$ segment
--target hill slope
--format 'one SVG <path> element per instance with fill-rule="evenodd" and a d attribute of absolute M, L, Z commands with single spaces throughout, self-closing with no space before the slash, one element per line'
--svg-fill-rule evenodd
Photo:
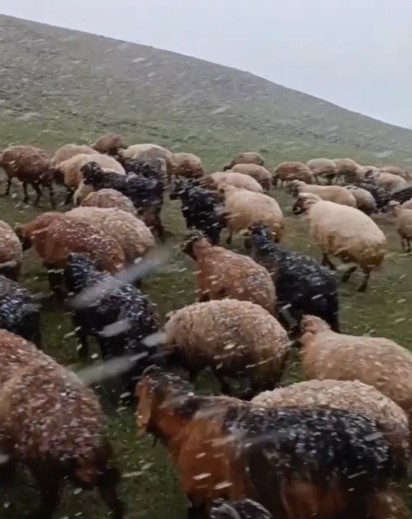
<path fill-rule="evenodd" d="M 233 151 L 244 147 L 268 150 L 280 147 L 279 158 L 313 155 L 315 151 L 346 152 L 361 158 L 369 157 L 407 159 L 412 145 L 412 132 L 346 110 L 324 101 L 280 86 L 245 72 L 149 47 L 21 20 L 0 15 L 0 104 L 3 111 L 0 123 L 0 139 L 14 141 L 30 138 L 45 144 L 55 145 L 68 139 L 93 138 L 98 132 L 108 129 L 117 129 L 137 140 L 158 140 L 165 144 L 198 149 L 207 144 L 212 152 L 230 145 Z"/>

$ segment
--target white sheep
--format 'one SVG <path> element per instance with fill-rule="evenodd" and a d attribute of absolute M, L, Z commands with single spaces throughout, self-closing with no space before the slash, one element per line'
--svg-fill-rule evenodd
<path fill-rule="evenodd" d="M 328 200 L 336 203 L 353 207 L 356 207 L 356 200 L 353 194 L 343 186 L 334 186 L 310 185 L 298 180 L 291 181 L 290 187 L 295 196 L 300 193 L 310 193 L 318 195 L 323 200 Z"/>
<path fill-rule="evenodd" d="M 226 171 L 227 172 L 216 172 L 204 177 L 204 181 L 211 179 L 214 184 L 217 185 L 220 183 L 225 183 L 234 186 L 238 188 L 242 188 L 254 192 L 259 193 L 263 193 L 263 188 L 255 179 L 248 175 L 242 173 Z"/>
<path fill-rule="evenodd" d="M 400 176 L 406 180 L 410 180 L 411 176 L 409 172 L 408 172 L 402 168 L 397 166 L 390 165 L 388 166 L 383 166 L 379 168 L 379 171 L 382 172 L 390 173 L 394 175 Z"/>
<path fill-rule="evenodd" d="M 404 187 L 406 187 L 407 183 L 405 179 L 397 175 L 387 172 L 369 170 L 365 175 L 365 179 L 370 182 L 372 182 L 376 185 L 385 189 L 388 193 L 392 193 Z"/>
<path fill-rule="evenodd" d="M 255 164 L 237 164 L 230 169 L 229 172 L 236 172 L 248 175 L 256 180 L 262 187 L 265 192 L 269 191 L 271 187 L 271 183 L 272 177 L 269 171 L 263 166 Z"/>
<path fill-rule="evenodd" d="M 395 201 L 390 201 L 388 205 L 391 209 L 395 217 L 395 226 L 398 233 L 401 239 L 401 247 L 404 252 L 411 253 L 412 228 L 412 208 L 405 207 L 405 204 L 401 205 Z"/>
<path fill-rule="evenodd" d="M 356 207 L 363 212 L 369 215 L 373 213 L 377 212 L 377 206 L 376 201 L 372 194 L 367 190 L 357 186 L 353 185 L 346 185 L 346 189 L 350 191 L 354 197 L 356 201 Z"/>
<path fill-rule="evenodd" d="M 371 218 L 356 208 L 321 200 L 316 194 L 302 193 L 298 197 L 293 209 L 295 214 L 307 213 L 309 221 L 309 234 L 319 246 L 323 253 L 322 264 L 336 270 L 328 255 L 339 257 L 344 263 L 352 263 L 356 264 L 347 270 L 343 276 L 342 281 L 347 282 L 359 265 L 364 274 L 364 279 L 358 291 L 362 292 L 366 290 L 371 271 L 379 268 L 386 254 L 387 242 L 385 235 Z"/>

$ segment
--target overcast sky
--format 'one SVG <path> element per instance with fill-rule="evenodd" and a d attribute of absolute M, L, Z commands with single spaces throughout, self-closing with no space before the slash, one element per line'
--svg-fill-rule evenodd
<path fill-rule="evenodd" d="M 395 124 L 412 127 L 412 0 L 0 0 L 0 11 L 6 14 L 119 38 L 170 50 L 250 71 L 281 84 L 331 101 L 348 108 Z"/>

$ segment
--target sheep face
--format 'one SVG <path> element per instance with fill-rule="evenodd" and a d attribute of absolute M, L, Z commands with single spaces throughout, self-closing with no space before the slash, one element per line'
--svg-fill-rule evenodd
<path fill-rule="evenodd" d="M 204 242 L 209 243 L 207 239 L 205 237 L 202 232 L 198 231 L 193 231 L 195 232 L 191 233 L 183 243 L 181 247 L 181 251 L 186 254 L 190 256 L 192 259 L 196 259 L 195 257 L 194 248 L 195 244 L 203 240 Z"/>

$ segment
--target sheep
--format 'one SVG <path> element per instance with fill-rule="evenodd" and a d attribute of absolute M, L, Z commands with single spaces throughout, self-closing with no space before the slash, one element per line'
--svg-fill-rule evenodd
<path fill-rule="evenodd" d="M 284 221 L 283 214 L 276 200 L 264 194 L 251 192 L 244 189 L 238 189 L 233 186 L 222 184 L 219 191 L 224 195 L 224 207 L 229 235 L 227 239 L 227 243 L 231 243 L 233 233 L 245 230 L 251 225 L 259 222 L 267 225 L 274 234 L 276 240 L 281 241 L 284 230 Z"/>
<path fill-rule="evenodd" d="M 310 316 L 305 316 L 301 323 L 301 363 L 304 379 L 314 379 L 357 380 L 375 388 L 401 407 L 406 414 L 410 424 L 412 416 L 412 354 L 407 350 L 393 341 L 385 338 L 377 337 L 345 335 L 333 332 L 325 322 L 318 317 Z"/>
<path fill-rule="evenodd" d="M 111 133 L 101 136 L 90 146 L 99 153 L 113 156 L 117 156 L 122 149 L 126 149 L 127 147 L 126 141 L 124 137 L 118 134 L 114 133 Z"/>
<path fill-rule="evenodd" d="M 365 181 L 360 182 L 355 182 L 345 187 L 354 187 L 363 189 L 369 192 L 373 197 L 375 201 L 376 205 L 378 211 L 382 211 L 390 199 L 390 195 L 380 186 L 376 186 L 372 183 Z M 355 197 L 357 196 L 353 193 Z"/>
<path fill-rule="evenodd" d="M 210 510 L 210 519 L 273 519 L 273 516 L 262 506 L 256 502 L 249 499 L 245 499 L 241 501 L 226 501 L 222 499 L 217 499 L 212 502 Z"/>
<path fill-rule="evenodd" d="M 21 464 L 28 468 L 40 491 L 41 502 L 39 507 L 31 517 L 52 519 L 60 503 L 61 493 L 66 480 L 85 490 L 97 489 L 115 519 L 123 519 L 125 511 L 115 489 L 120 481 L 120 473 L 114 463 L 112 448 L 105 436 L 105 419 L 97 398 L 92 390 L 86 387 L 76 375 L 58 364 L 50 357 L 41 352 L 31 343 L 5 330 L 0 330 L 0 447 L 6 462 L 2 464 L 2 472 L 7 472 L 9 485 L 17 465 Z"/>
<path fill-rule="evenodd" d="M 406 464 L 396 457 L 387 441 L 379 431 L 374 421 L 356 412 L 338 409 L 305 409 L 294 407 L 280 409 L 266 409 L 232 398 L 195 395 L 185 383 L 172 375 L 166 375 L 153 368 L 144 373 L 136 388 L 138 428 L 162 441 L 176 467 L 182 488 L 192 506 L 187 517 L 206 517 L 215 499 L 237 501 L 249 498 L 254 499 L 276 518 L 299 519 L 314 517 L 321 519 L 338 519 L 350 517 L 376 519 L 392 517 L 395 507 L 406 512 L 406 506 L 400 493 L 393 493 L 406 479 Z"/>
<path fill-rule="evenodd" d="M 275 289 L 268 271 L 249 257 L 213 245 L 200 233 L 194 233 L 187 239 L 182 248 L 183 252 L 191 256 L 196 263 L 197 294 L 199 302 L 227 298 L 248 301 L 259 305 L 274 315 L 276 295 Z"/>
<path fill-rule="evenodd" d="M 216 189 L 219 183 L 225 183 L 239 188 L 246 189 L 253 192 L 259 193 L 263 193 L 263 188 L 255 179 L 250 176 L 243 173 L 233 172 L 228 171 L 224 172 L 216 172 L 204 177 L 200 183 L 206 187 L 209 187 L 208 181 L 211 187 Z"/>
<path fill-rule="evenodd" d="M 277 166 L 273 173 L 273 184 L 276 188 L 280 180 L 280 187 L 283 187 L 283 182 L 288 182 L 294 180 L 299 180 L 304 182 L 307 184 L 314 184 L 314 178 L 313 174 L 311 170 L 307 165 L 300 162 L 283 162 Z"/>
<path fill-rule="evenodd" d="M 336 165 L 334 161 L 326 158 L 310 159 L 306 164 L 312 172 L 317 183 L 319 178 L 325 178 L 327 183 L 331 184 L 337 173 L 337 169 Z"/>
<path fill-rule="evenodd" d="M 182 152 L 178 153 L 174 153 L 172 159 L 174 166 L 174 177 L 179 176 L 187 178 L 197 178 L 203 176 L 204 171 L 201 159 L 197 155 L 190 153 L 185 153 Z"/>
<path fill-rule="evenodd" d="M 25 288 L 21 286 L 16 282 L 0 274 L 0 329 L 4 329 L 22 337 L 27 340 L 32 342 L 39 348 L 41 348 L 42 342 L 39 305 L 35 303 L 33 295 Z"/>
<path fill-rule="evenodd" d="M 332 272 L 321 266 L 312 258 L 299 252 L 292 250 L 273 242 L 271 232 L 265 225 L 255 224 L 248 228 L 247 244 L 251 249 L 253 259 L 267 269 L 271 276 L 276 289 L 277 301 L 277 311 L 281 324 L 286 328 L 297 328 L 304 314 L 311 313 L 325 319 L 335 331 L 339 331 L 339 303 L 337 281 Z M 283 315 L 286 311 L 296 323 L 292 323 Z"/>
<path fill-rule="evenodd" d="M 96 150 L 86 145 L 67 144 L 59 148 L 54 154 L 52 158 L 51 163 L 52 167 L 55 168 L 61 163 L 77 155 L 81 154 L 85 154 L 92 155 L 96 154 Z"/>
<path fill-rule="evenodd" d="M 116 190 L 112 189 L 102 189 L 99 191 L 90 193 L 86 198 L 81 201 L 81 206 L 88 207 L 113 208 L 117 208 L 130 213 L 136 216 L 136 209 L 130 199 Z"/>
<path fill-rule="evenodd" d="M 389 203 L 390 201 L 394 201 L 398 202 L 402 204 L 412 199 L 412 186 L 407 186 L 394 192 L 386 199 L 386 203 Z"/>
<path fill-rule="evenodd" d="M 412 209 L 412 198 L 408 200 L 402 204 L 401 205 L 402 208 L 408 209 Z"/>
<path fill-rule="evenodd" d="M 104 360 L 125 355 L 135 355 L 137 359 L 130 359 L 130 368 L 122 377 L 126 385 L 125 389 L 132 395 L 136 383 L 135 379 L 142 370 L 149 365 L 149 360 L 151 356 L 151 348 L 142 342 L 147 337 L 159 331 L 160 320 L 156 308 L 142 292 L 130 284 L 116 284 L 114 279 L 110 274 L 99 272 L 95 261 L 87 254 L 72 253 L 68 255 L 64 273 L 64 278 L 66 289 L 75 296 L 79 296 L 80 300 L 76 305 L 76 299 L 68 304 L 72 309 L 72 322 L 81 346 L 78 351 L 80 358 L 86 358 L 89 354 L 87 337 L 91 336 L 96 339 L 100 347 L 101 355 Z M 81 296 L 87 289 L 95 289 L 97 293 L 96 299 L 87 304 L 82 302 Z M 119 327 L 118 322 L 125 324 Z M 105 290 L 107 286 L 113 287 Z"/>
<path fill-rule="evenodd" d="M 336 180 L 342 179 L 344 182 L 349 183 L 360 181 L 362 181 L 364 177 L 364 171 L 362 167 L 357 163 L 351 159 L 347 158 L 341 159 L 332 159 L 336 167 Z"/>
<path fill-rule="evenodd" d="M 308 185 L 301 181 L 295 180 L 290 183 L 290 189 L 294 196 L 296 196 L 300 193 L 312 193 L 318 195 L 321 199 L 352 207 L 356 207 L 356 200 L 353 194 L 343 186 L 327 185 L 329 186 L 315 185 Z"/>
<path fill-rule="evenodd" d="M 373 183 L 378 186 L 382 187 L 386 192 L 390 194 L 407 186 L 406 180 L 399 176 L 391 173 L 385 172 L 380 171 L 376 173 L 376 172 L 369 170 L 365 175 L 365 180 Z"/>
<path fill-rule="evenodd" d="M 371 193 L 365 189 L 354 185 L 346 185 L 346 189 L 350 191 L 354 197 L 356 201 L 356 207 L 363 212 L 368 215 L 372 214 L 377 212 L 377 204 L 375 199 Z"/>
<path fill-rule="evenodd" d="M 74 218 L 90 224 L 114 239 L 118 242 L 122 249 L 125 257 L 126 264 L 133 264 L 135 260 L 142 257 L 151 249 L 155 246 L 155 238 L 145 223 L 133 215 L 120 209 L 114 208 L 79 207 L 71 210 L 64 215 L 67 217 Z"/>
<path fill-rule="evenodd" d="M 148 143 L 140 144 L 132 145 L 125 149 L 119 151 L 118 158 L 121 163 L 125 159 L 137 159 L 144 160 L 156 158 L 165 159 L 167 167 L 168 180 L 171 181 L 174 173 L 175 165 L 173 159 L 173 153 L 169 150 L 156 144 Z"/>
<path fill-rule="evenodd" d="M 138 216 L 152 229 L 156 232 L 160 239 L 164 239 L 165 232 L 161 220 L 160 214 L 162 209 L 165 186 L 164 180 L 158 176 L 158 171 L 152 168 L 152 175 L 150 177 L 146 167 L 145 174 L 120 176 L 115 173 L 104 173 L 97 163 L 92 162 L 83 166 L 81 170 L 83 177 L 83 183 L 86 188 L 97 191 L 107 188 L 113 188 L 129 198 L 137 210 Z M 74 201 L 78 201 L 78 189 L 74 195 Z"/>
<path fill-rule="evenodd" d="M 8 223 L 0 220 L 0 274 L 1 274 L 17 282 L 21 273 L 23 261 L 23 251 L 21 243 L 18 236 Z"/>
<path fill-rule="evenodd" d="M 201 370 L 209 366 L 219 382 L 223 393 L 228 394 L 232 391 L 225 377 L 245 377 L 250 385 L 243 395 L 255 394 L 265 389 L 271 389 L 279 382 L 284 370 L 289 350 L 287 333 L 275 318 L 259 305 L 250 302 L 231 299 L 223 299 L 189 305 L 173 313 L 165 326 L 165 342 L 164 351 L 170 366 L 181 366 L 189 372 L 190 380 L 194 381 Z"/>
<path fill-rule="evenodd" d="M 264 160 L 261 154 L 256 152 L 244 152 L 236 155 L 235 156 L 230 163 L 226 164 L 223 168 L 223 172 L 224 171 L 231 169 L 238 164 L 254 164 L 258 165 L 263 166 L 265 165 Z"/>
<path fill-rule="evenodd" d="M 10 195 L 11 184 L 14 177 L 22 182 L 24 195 L 23 203 L 29 203 L 29 198 L 27 190 L 29 183 L 36 192 L 36 197 L 34 205 L 38 205 L 42 195 L 42 187 L 46 187 L 49 192 L 50 206 L 55 207 L 54 191 L 53 184 L 53 170 L 50 157 L 44 150 L 30 146 L 12 146 L 2 151 L 0 165 L 6 173 L 7 177 L 7 186 L 4 196 Z"/>
<path fill-rule="evenodd" d="M 236 172 L 248 175 L 256 180 L 262 187 L 264 192 L 268 192 L 271 187 L 271 182 L 272 178 L 270 172 L 263 166 L 255 164 L 237 164 L 230 169 L 229 172 Z"/>
<path fill-rule="evenodd" d="M 68 217 L 61 213 L 45 213 L 24 225 L 20 226 L 17 231 L 26 250 L 32 246 L 42 261 L 43 265 L 48 271 L 49 284 L 57 296 L 62 296 L 61 286 L 62 282 L 62 271 L 66 264 L 68 255 L 72 252 L 82 252 L 89 253 L 96 262 L 99 269 L 114 274 L 123 269 L 125 265 L 125 258 L 124 253 L 118 241 L 90 224 Z"/>
<path fill-rule="evenodd" d="M 355 208 L 322 200 L 316 195 L 305 193 L 299 195 L 293 209 L 294 214 L 307 213 L 309 220 L 309 234 L 321 249 L 323 254 L 322 263 L 335 271 L 337 269 L 327 256 L 332 255 L 339 257 L 345 263 L 355 263 L 343 274 L 342 282 L 347 282 L 359 265 L 364 274 L 364 279 L 357 291 L 364 292 L 367 288 L 369 278 L 372 271 L 379 268 L 386 254 L 387 242 L 385 235 L 370 217 Z"/>
<path fill-rule="evenodd" d="M 182 205 L 181 210 L 186 222 L 187 229 L 195 228 L 203 232 L 213 245 L 218 244 L 220 240 L 220 233 L 226 224 L 222 209 L 222 202 L 215 191 L 205 189 L 190 182 L 176 180 L 173 187 L 173 191 L 170 194 L 170 199 L 175 200 L 180 199 Z"/>
<path fill-rule="evenodd" d="M 400 176 L 406 180 L 410 180 L 411 178 L 410 174 L 402 168 L 401 168 L 397 166 L 390 165 L 388 166 L 383 166 L 379 168 L 379 171 L 382 172 L 390 173 L 394 175 Z"/>
<path fill-rule="evenodd" d="M 125 171 L 122 165 L 111 156 L 95 153 L 93 154 L 79 154 L 67 160 L 60 163 L 55 169 L 55 179 L 57 183 L 65 185 L 67 190 L 66 205 L 70 202 L 72 198 L 76 205 L 93 191 L 89 186 L 85 186 L 82 180 L 82 167 L 91 162 L 98 164 L 103 172 L 114 172 L 120 175 L 125 175 Z M 75 196 L 72 195 L 75 191 Z"/>
<path fill-rule="evenodd" d="M 398 233 L 401 239 L 401 247 L 404 252 L 411 253 L 412 228 L 412 208 L 406 208 L 400 205 L 399 202 L 391 201 L 389 205 L 395 217 L 395 226 Z"/>

